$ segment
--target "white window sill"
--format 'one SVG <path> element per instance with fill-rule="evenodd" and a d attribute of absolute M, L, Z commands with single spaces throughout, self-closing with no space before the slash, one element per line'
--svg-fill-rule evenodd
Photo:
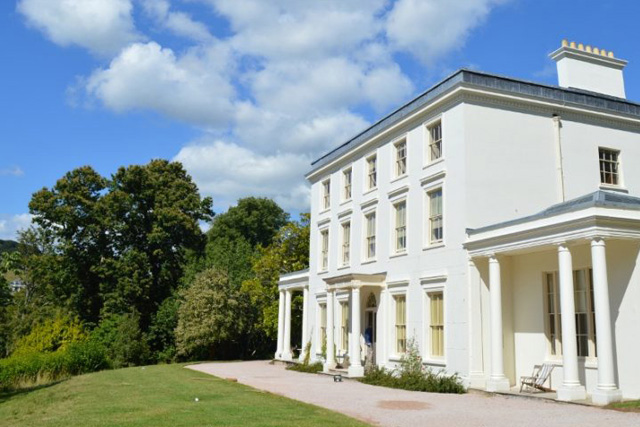
<path fill-rule="evenodd" d="M 394 258 L 398 258 L 403 257 L 408 255 L 408 253 L 405 249 L 405 251 L 396 253 L 394 253 L 390 255 L 389 256 L 390 259 Z"/>
<path fill-rule="evenodd" d="M 328 269 L 326 270 L 320 270 L 316 273 L 319 275 L 323 275 L 328 273 Z"/>
<path fill-rule="evenodd" d="M 405 354 L 392 354 L 394 355 L 390 355 L 388 359 L 391 362 L 401 362 L 404 355 Z"/>
<path fill-rule="evenodd" d="M 423 247 L 423 251 L 431 250 L 445 247 L 445 246 L 444 242 L 437 242 L 439 243 L 434 243 Z"/>
<path fill-rule="evenodd" d="M 441 157 L 437 159 L 432 161 L 427 162 L 423 167 L 423 170 L 431 168 L 431 167 L 439 164 L 444 162 L 444 157 Z"/>
<path fill-rule="evenodd" d="M 378 187 L 372 187 L 374 188 L 367 189 L 363 192 L 363 196 L 365 196 L 376 191 L 377 191 Z"/>
<path fill-rule="evenodd" d="M 351 267 L 350 264 L 344 264 L 346 265 L 341 265 L 341 266 L 336 269 L 338 270 L 343 270 L 347 269 Z"/>
<path fill-rule="evenodd" d="M 406 179 L 408 175 L 406 173 L 400 176 L 395 177 L 394 179 L 390 181 L 390 184 L 401 181 L 401 180 Z"/>
<path fill-rule="evenodd" d="M 340 203 L 340 206 L 344 206 L 352 202 L 352 198 L 344 200 L 343 199 Z"/>
<path fill-rule="evenodd" d="M 442 367 L 446 367 L 447 364 L 445 359 L 423 359 L 423 364 L 425 365 Z"/>
<path fill-rule="evenodd" d="M 326 213 L 330 211 L 331 208 L 330 207 L 328 208 L 323 208 L 320 212 L 319 210 L 318 215 L 321 215 Z"/>
<path fill-rule="evenodd" d="M 368 259 L 361 262 L 361 265 L 372 264 L 370 263 L 374 263 L 378 260 L 375 258 L 371 258 L 373 259 Z"/>
<path fill-rule="evenodd" d="M 612 191 L 625 193 L 629 193 L 628 189 L 618 185 L 604 184 L 600 184 L 599 188 L 602 190 Z"/>

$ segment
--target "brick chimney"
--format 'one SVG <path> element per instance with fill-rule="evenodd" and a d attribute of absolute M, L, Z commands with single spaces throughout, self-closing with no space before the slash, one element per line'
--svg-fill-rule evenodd
<path fill-rule="evenodd" d="M 559 87 L 576 88 L 596 92 L 621 98 L 625 98 L 623 70 L 628 61 L 615 58 L 613 52 L 579 43 L 563 40 L 560 48 L 550 54 L 551 59 L 555 60 L 557 64 L 558 80 Z"/>

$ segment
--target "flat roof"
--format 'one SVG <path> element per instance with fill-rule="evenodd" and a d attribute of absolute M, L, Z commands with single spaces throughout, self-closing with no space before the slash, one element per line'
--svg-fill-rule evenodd
<path fill-rule="evenodd" d="M 480 88 L 497 90 L 511 94 L 530 96 L 549 101 L 594 109 L 611 113 L 640 118 L 640 104 L 625 99 L 580 89 L 562 87 L 537 83 L 499 75 L 466 69 L 460 69 L 420 95 L 376 122 L 344 143 L 311 163 L 312 167 L 307 176 L 328 164 L 345 153 L 357 147 L 384 129 L 400 121 L 407 116 L 418 110 L 442 94 L 461 84 L 470 85 Z"/>

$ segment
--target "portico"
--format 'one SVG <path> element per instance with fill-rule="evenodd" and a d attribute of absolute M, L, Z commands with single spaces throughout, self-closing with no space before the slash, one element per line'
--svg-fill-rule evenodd
<path fill-rule="evenodd" d="M 309 275 L 308 270 L 303 270 L 281 276 L 279 283 L 278 336 L 277 341 L 277 348 L 274 359 L 288 361 L 293 361 L 293 354 L 291 344 L 291 326 L 292 297 L 294 292 L 302 292 L 303 296 L 302 311 L 302 337 L 300 345 L 300 360 L 304 360 L 306 344 L 309 342 L 308 329 Z"/>
<path fill-rule="evenodd" d="M 347 372 L 349 377 L 359 377 L 364 375 L 363 354 L 361 342 L 363 335 L 362 320 L 365 316 L 365 310 L 363 310 L 363 299 L 372 292 L 376 292 L 379 298 L 381 291 L 385 285 L 386 274 L 349 274 L 324 279 L 327 288 L 326 297 L 327 316 L 326 321 L 326 358 L 323 369 L 328 372 L 336 368 L 335 344 L 339 341 L 335 335 L 335 324 L 336 317 L 335 309 L 338 293 L 346 296 L 345 302 L 348 306 L 348 345 L 346 354 L 342 354 L 343 366 L 348 365 Z M 344 322 L 342 316 L 339 321 Z"/>
<path fill-rule="evenodd" d="M 615 347 L 615 326 L 616 312 L 612 313 L 610 262 L 617 269 L 633 268 L 636 256 L 621 256 L 640 241 L 640 199 L 603 191 L 598 191 L 580 198 L 556 205 L 536 215 L 496 225 L 468 231 L 468 240 L 465 245 L 474 264 L 488 272 L 490 348 L 485 351 L 491 355 L 485 376 L 487 391 L 507 391 L 528 370 L 526 354 L 538 354 L 536 363 L 553 362 L 561 373 L 561 383 L 556 387 L 558 400 L 569 401 L 584 400 L 589 393 L 594 404 L 605 404 L 620 400 L 622 396 L 617 376 L 619 359 Z M 548 347 L 541 353 L 535 341 L 536 321 L 532 320 L 538 302 L 524 295 L 541 295 L 545 309 L 538 317 L 543 316 Z M 587 390 L 589 370 L 597 369 L 597 380 Z M 616 294 L 622 293 L 627 284 L 618 279 L 613 283 Z M 509 334 L 505 333 L 503 311 L 509 309 Z M 546 281 L 544 290 L 536 285 L 536 275 Z M 616 256 L 606 255 L 609 244 L 615 248 Z M 510 375 L 505 375 L 505 355 L 509 362 Z M 579 265 L 574 265 L 574 253 L 580 257 Z M 510 267 L 507 275 L 502 269 L 503 265 Z M 525 264 L 530 272 L 519 270 Z M 507 293 L 502 287 L 509 280 Z M 507 337 L 510 345 L 504 345 Z M 485 350 L 472 349 L 477 353 Z"/>

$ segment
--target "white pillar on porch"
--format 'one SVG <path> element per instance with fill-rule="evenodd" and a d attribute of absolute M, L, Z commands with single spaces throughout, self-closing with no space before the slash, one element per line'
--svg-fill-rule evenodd
<path fill-rule="evenodd" d="M 278 326 L 277 347 L 275 355 L 275 359 L 280 359 L 282 355 L 283 350 L 284 336 L 284 307 L 285 301 L 284 291 L 280 290 L 279 293 L 279 301 L 278 322 Z"/>
<path fill-rule="evenodd" d="M 483 347 L 482 302 L 482 294 L 481 290 L 484 285 L 477 267 L 473 260 L 469 260 L 468 265 L 468 273 L 469 295 L 468 299 L 469 321 L 469 386 L 473 388 L 486 388 L 486 379 L 484 370 Z"/>
<path fill-rule="evenodd" d="M 299 357 L 302 362 L 306 356 L 307 345 L 309 341 L 307 327 L 308 329 L 308 297 L 309 291 L 307 285 L 303 289 L 303 294 L 302 317 L 302 340 L 300 356 Z"/>
<path fill-rule="evenodd" d="M 596 339 L 598 366 L 598 380 L 596 389 L 592 392 L 592 401 L 597 404 L 605 405 L 613 402 L 622 400 L 622 394 L 616 385 L 613 351 L 612 326 L 611 321 L 605 243 L 603 239 L 597 238 L 591 241 L 591 246 L 593 277 L 593 294 L 595 309 L 595 328 L 597 332 L 597 341 Z"/>
<path fill-rule="evenodd" d="M 504 373 L 503 346 L 502 304 L 501 297 L 501 273 L 499 260 L 494 256 L 490 256 L 489 262 L 490 300 L 491 342 L 491 374 L 489 379 L 486 384 L 487 391 L 504 391 L 509 390 L 510 384 Z"/>
<path fill-rule="evenodd" d="M 291 345 L 291 302 L 292 292 L 288 288 L 285 292 L 285 304 L 284 327 L 284 336 L 283 351 L 281 357 L 284 360 L 292 360 Z"/>
<path fill-rule="evenodd" d="M 575 310 L 572 256 L 570 251 L 565 244 L 560 244 L 558 248 L 560 306 L 562 315 L 561 322 L 562 333 L 563 371 L 563 383 L 557 392 L 557 398 L 564 401 L 583 400 L 586 398 L 586 391 L 584 386 L 580 383 L 578 365 Z"/>
<path fill-rule="evenodd" d="M 326 337 L 326 360 L 324 366 L 324 371 L 327 372 L 335 367 L 334 328 L 334 291 L 330 289 L 327 293 L 327 302 Z"/>
<path fill-rule="evenodd" d="M 358 287 L 354 287 L 351 291 L 351 324 L 352 328 L 350 348 L 350 364 L 348 370 L 349 377 L 356 377 L 364 375 L 364 369 L 361 362 L 361 351 L 360 347 L 361 325 L 360 290 Z"/>

